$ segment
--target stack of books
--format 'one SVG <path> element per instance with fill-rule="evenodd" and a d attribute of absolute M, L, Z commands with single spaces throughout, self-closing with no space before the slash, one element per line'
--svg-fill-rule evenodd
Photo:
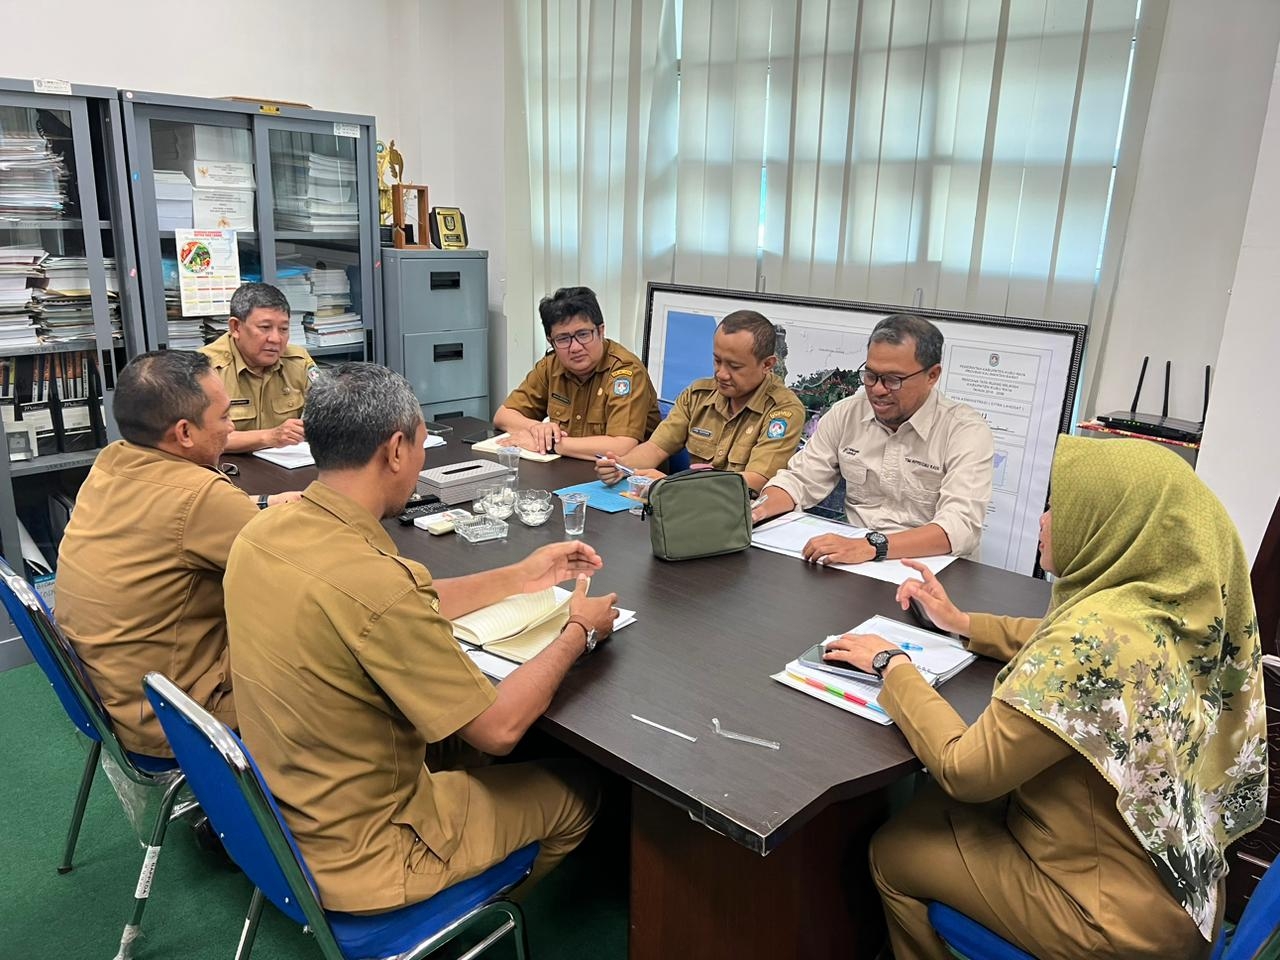
<path fill-rule="evenodd" d="M 0 352 L 5 347 L 28 347 L 38 345 L 39 341 L 32 300 L 33 294 L 46 282 L 41 264 L 47 256 L 43 248 L 9 246 L 0 248 Z"/>
<path fill-rule="evenodd" d="M 345 269 L 327 269 L 318 267 L 311 272 L 311 283 L 316 303 L 315 312 L 304 320 L 307 347 L 361 344 L 364 338 L 363 325 L 360 315 L 350 310 L 351 300 L 350 284 Z"/>

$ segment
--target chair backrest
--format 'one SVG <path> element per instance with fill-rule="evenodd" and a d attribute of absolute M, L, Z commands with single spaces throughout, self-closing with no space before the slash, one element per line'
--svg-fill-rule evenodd
<path fill-rule="evenodd" d="M 0 558 L 0 600 L 35 660 L 46 676 L 70 719 L 81 732 L 106 746 L 114 744 L 113 759 L 125 765 L 114 753 L 124 753 L 119 747 L 108 716 L 82 664 L 68 640 L 54 622 L 40 597 L 26 580 L 13 571 L 4 560 Z"/>
<path fill-rule="evenodd" d="M 316 893 L 313 878 L 255 762 L 238 736 L 191 699 L 165 675 L 151 671 L 144 679 L 144 688 L 192 792 L 216 830 L 228 854 L 262 893 L 295 923 L 310 925 L 327 956 L 341 956 Z"/>
<path fill-rule="evenodd" d="M 1264 652 L 1280 656 L 1280 500 L 1278 500 L 1254 561 L 1251 572 L 1251 579 L 1261 638 Z"/>
<path fill-rule="evenodd" d="M 691 464 L 691 457 L 687 449 L 683 448 L 668 458 L 668 472 L 673 473 L 688 469 Z M 662 419 L 666 418 L 675 404 L 672 401 L 658 400 L 659 413 Z"/>

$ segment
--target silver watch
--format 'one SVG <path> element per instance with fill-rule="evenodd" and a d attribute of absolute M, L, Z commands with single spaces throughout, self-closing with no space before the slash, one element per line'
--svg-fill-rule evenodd
<path fill-rule="evenodd" d="M 570 623 L 579 625 L 584 631 L 585 635 L 585 644 L 584 655 L 593 652 L 599 642 L 596 629 L 590 627 L 584 619 L 575 617 L 570 619 L 566 624 L 566 626 Z"/>

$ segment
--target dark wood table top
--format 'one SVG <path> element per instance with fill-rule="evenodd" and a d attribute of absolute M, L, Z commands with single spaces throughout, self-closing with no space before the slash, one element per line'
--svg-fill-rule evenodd
<path fill-rule="evenodd" d="M 871 723 L 769 679 L 810 644 L 877 614 L 911 622 L 896 606 L 892 584 L 844 572 L 814 567 L 758 548 L 725 557 L 671 563 L 652 556 L 647 523 L 639 517 L 591 510 L 584 538 L 600 552 L 606 564 L 592 582 L 592 592 L 617 591 L 619 605 L 637 610 L 637 620 L 572 669 L 541 722 L 543 728 L 588 757 L 689 811 L 695 819 L 763 855 L 830 804 L 884 787 L 920 767 L 898 728 Z M 402 553 L 419 561 L 440 577 L 471 573 L 508 563 L 564 535 L 558 512 L 543 527 L 527 528 L 511 517 L 508 540 L 473 545 L 453 535 L 438 537 L 388 520 L 387 527 Z M 958 559 L 939 576 L 960 608 L 1021 616 L 1043 616 L 1050 592 L 1046 582 Z M 998 664 L 982 659 L 939 689 L 961 715 L 972 722 L 988 703 Z M 316 477 L 313 467 L 287 471 L 252 456 L 237 456 L 242 487 L 254 493 L 300 489 Z M 553 489 L 595 478 L 591 464 L 566 458 L 547 464 L 521 462 L 520 487 Z M 482 457 L 454 438 L 446 447 L 427 450 L 427 466 Z M 778 751 L 712 734 L 713 716 L 728 730 L 779 741 Z M 698 738 L 692 743 L 632 720 L 632 713 Z M 463 425 L 451 437 L 469 432 Z"/>

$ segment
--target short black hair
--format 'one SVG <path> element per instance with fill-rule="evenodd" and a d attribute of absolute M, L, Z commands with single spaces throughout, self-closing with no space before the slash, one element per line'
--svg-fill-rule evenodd
<path fill-rule="evenodd" d="M 558 288 L 552 296 L 544 297 L 540 302 L 538 308 L 545 335 L 550 338 L 553 326 L 578 316 L 586 316 L 596 328 L 602 326 L 605 321 L 595 292 L 587 287 L 577 286 Z"/>
<path fill-rule="evenodd" d="M 121 435 L 128 442 L 144 446 L 155 446 L 180 419 L 201 424 L 209 402 L 201 380 L 212 372 L 209 358 L 202 353 L 179 350 L 150 351 L 136 356 L 118 374 L 114 394 L 113 413 Z"/>
<path fill-rule="evenodd" d="M 753 335 L 753 355 L 757 360 L 762 361 L 775 354 L 777 347 L 777 333 L 774 324 L 756 310 L 739 310 L 726 315 L 719 325 L 719 329 L 727 334 L 748 331 Z"/>
<path fill-rule="evenodd" d="M 915 344 L 915 360 L 925 369 L 930 369 L 941 362 L 944 339 L 943 335 L 933 323 L 915 314 L 892 314 L 878 322 L 869 337 L 868 345 L 881 342 L 897 345 L 902 343 L 907 336 L 913 339 Z"/>
<path fill-rule="evenodd" d="M 321 371 L 309 390 L 303 413 L 311 453 L 319 470 L 359 469 L 369 462 L 378 448 L 399 431 L 412 439 L 423 419 L 419 403 L 407 381 L 400 375 L 383 366 L 361 362 L 345 362 Z"/>
<path fill-rule="evenodd" d="M 254 309 L 282 310 L 286 315 L 292 312 L 286 296 L 274 285 L 263 283 L 251 282 L 241 284 L 234 292 L 230 300 L 229 315 L 246 322 Z"/>

